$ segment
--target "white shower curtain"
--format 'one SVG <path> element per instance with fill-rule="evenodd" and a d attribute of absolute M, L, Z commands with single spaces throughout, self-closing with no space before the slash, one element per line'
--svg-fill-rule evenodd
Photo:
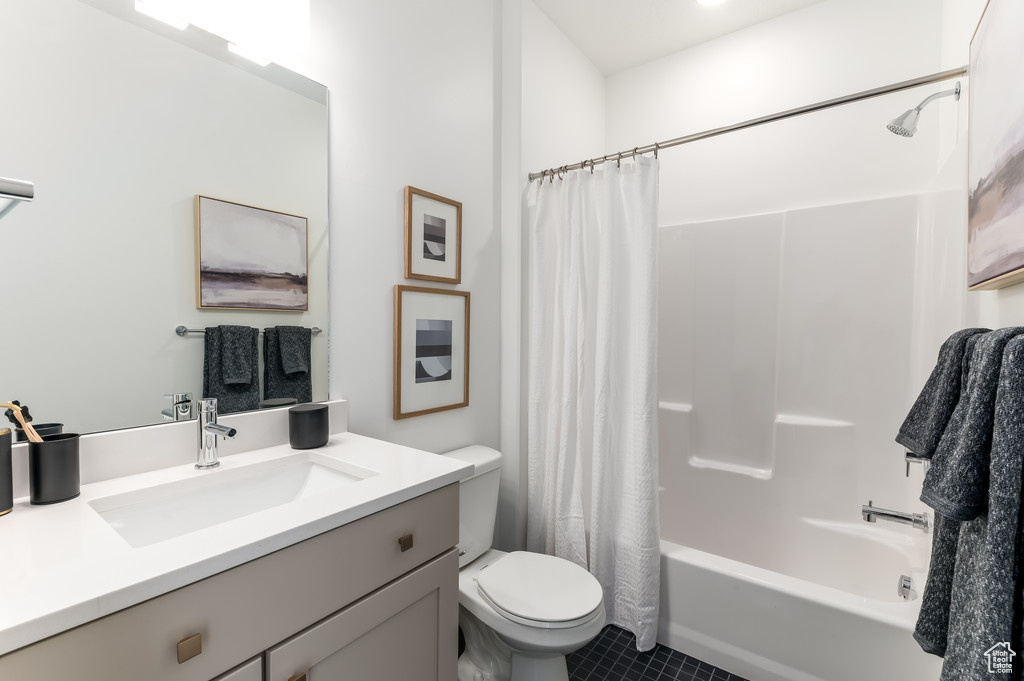
<path fill-rule="evenodd" d="M 656 388 L 658 160 L 641 157 L 620 166 L 608 162 L 594 171 L 576 171 L 552 182 L 545 180 L 531 187 L 529 246 L 528 429 L 528 549 L 563 557 L 590 569 L 603 586 L 607 621 L 635 633 L 639 651 L 654 647 L 658 621 L 660 560 L 657 506 L 657 399 Z M 589 561 L 584 513 L 584 498 L 589 498 Z"/>

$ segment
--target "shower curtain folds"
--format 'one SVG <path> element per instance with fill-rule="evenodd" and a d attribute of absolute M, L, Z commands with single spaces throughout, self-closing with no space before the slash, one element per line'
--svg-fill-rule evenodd
<path fill-rule="evenodd" d="M 657 507 L 657 393 L 656 389 L 658 160 L 640 157 L 619 167 L 609 165 L 594 172 L 572 172 L 562 180 L 531 185 L 529 242 L 528 477 L 527 549 L 563 557 L 589 568 L 603 586 L 607 621 L 634 632 L 639 651 L 653 648 L 657 632 L 660 579 L 660 552 Z"/>

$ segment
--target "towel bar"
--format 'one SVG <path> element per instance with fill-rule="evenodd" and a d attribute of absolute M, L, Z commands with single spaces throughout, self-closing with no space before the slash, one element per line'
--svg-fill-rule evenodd
<path fill-rule="evenodd" d="M 175 333 L 180 336 L 185 336 L 191 333 L 205 334 L 205 329 L 192 329 L 188 328 L 183 325 L 180 325 L 175 328 Z M 316 336 L 322 333 L 322 329 L 318 327 L 312 327 L 311 330 L 312 335 Z M 263 334 L 262 329 L 258 333 Z"/>

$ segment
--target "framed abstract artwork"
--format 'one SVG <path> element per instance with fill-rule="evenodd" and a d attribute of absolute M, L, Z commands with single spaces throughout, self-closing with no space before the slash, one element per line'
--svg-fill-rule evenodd
<path fill-rule="evenodd" d="M 1024 42 L 1020 38 L 1020 30 L 1024 23 L 1024 4 L 1018 0 L 988 0 L 970 45 L 969 129 L 968 134 L 968 290 L 997 289 L 1024 281 L 1024 90 L 1020 86 L 1020 64 L 1024 62 Z"/>
<path fill-rule="evenodd" d="M 462 203 L 412 187 L 408 185 L 405 189 L 405 277 L 409 278 L 459 284 L 461 280 L 461 259 Z"/>
<path fill-rule="evenodd" d="M 393 419 L 399 419 L 467 406 L 469 402 L 469 360 L 470 292 L 397 285 L 394 290 L 394 390 Z"/>
<path fill-rule="evenodd" d="M 195 201 L 196 265 L 196 307 L 290 311 L 304 311 L 308 309 L 308 271 L 307 218 L 197 195 Z"/>

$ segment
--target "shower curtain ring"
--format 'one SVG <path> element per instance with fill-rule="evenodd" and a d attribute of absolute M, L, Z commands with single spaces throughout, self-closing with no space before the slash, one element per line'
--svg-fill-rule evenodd
<path fill-rule="evenodd" d="M 639 147 L 634 147 L 634 149 L 632 153 L 632 159 L 635 159 Z"/>
<path fill-rule="evenodd" d="M 659 145 L 660 144 L 656 143 L 654 145 L 654 158 L 658 160 Z"/>
<path fill-rule="evenodd" d="M 617 167 L 621 169 L 622 152 L 617 153 Z"/>
<path fill-rule="evenodd" d="M 555 172 L 553 167 L 549 172 L 549 180 L 553 185 L 554 176 L 555 178 Z"/>

